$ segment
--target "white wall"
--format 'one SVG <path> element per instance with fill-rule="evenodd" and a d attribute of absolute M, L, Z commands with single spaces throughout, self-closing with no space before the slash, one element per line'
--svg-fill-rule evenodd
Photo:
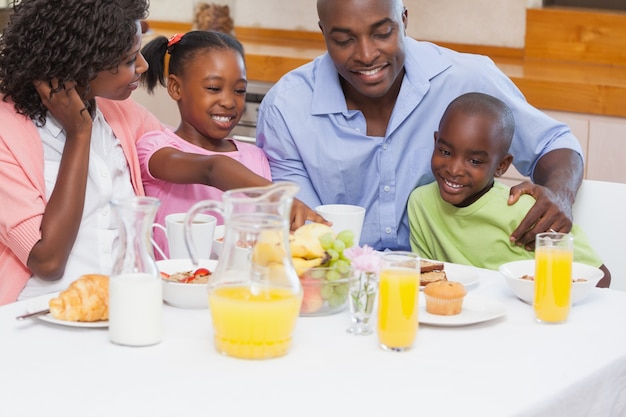
<path fill-rule="evenodd" d="M 526 0 L 473 0 L 469 1 L 461 0 L 406 0 L 405 4 L 409 12 L 409 26 L 407 31 L 410 36 L 420 39 L 460 43 L 523 48 L 525 32 L 525 18 Z"/>
<path fill-rule="evenodd" d="M 150 0 L 150 13 L 149 20 L 183 22 L 191 22 L 193 17 L 194 3 L 199 2 L 221 4 L 230 6 L 231 11 L 231 15 L 234 19 L 234 12 L 235 4 L 238 0 L 161 0 Z M 253 3 L 255 0 L 251 0 Z"/>
<path fill-rule="evenodd" d="M 437 41 L 522 48 L 524 46 L 525 26 L 525 8 L 530 7 L 539 7 L 542 0 L 403 0 L 409 12 L 408 34 L 418 39 Z M 231 8 L 232 15 L 236 26 L 299 30 L 310 31 L 317 31 L 316 0 L 214 0 L 215 3 L 228 4 Z M 194 0 L 151 0 L 150 19 L 169 21 L 191 21 Z"/>

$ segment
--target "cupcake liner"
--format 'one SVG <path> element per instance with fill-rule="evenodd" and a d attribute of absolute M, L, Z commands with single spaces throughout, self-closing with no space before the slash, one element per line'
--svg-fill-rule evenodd
<path fill-rule="evenodd" d="M 454 315 L 459 314 L 462 310 L 462 308 L 464 297 L 453 298 L 447 299 L 439 298 L 425 295 L 426 303 L 426 311 L 431 314 L 442 315 Z"/>

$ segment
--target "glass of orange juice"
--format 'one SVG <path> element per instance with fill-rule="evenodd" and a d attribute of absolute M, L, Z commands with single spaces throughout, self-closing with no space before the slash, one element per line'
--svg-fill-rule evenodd
<path fill-rule="evenodd" d="M 571 305 L 572 270 L 573 258 L 573 237 L 569 234 L 553 232 L 547 232 L 536 235 L 535 262 L 535 288 L 533 305 L 537 321 L 545 323 L 557 323 L 564 322 L 568 317 Z"/>
<path fill-rule="evenodd" d="M 418 328 L 418 303 L 420 288 L 420 258 L 418 253 L 393 251 L 383 253 L 383 263 L 380 271 L 378 309 L 377 332 L 381 348 L 385 350 L 401 352 L 410 349 L 416 336 Z"/>

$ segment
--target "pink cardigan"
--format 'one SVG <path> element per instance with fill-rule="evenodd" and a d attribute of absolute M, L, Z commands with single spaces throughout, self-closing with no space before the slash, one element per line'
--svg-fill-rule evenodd
<path fill-rule="evenodd" d="M 40 226 L 46 204 L 43 149 L 38 131 L 31 120 L 16 113 L 12 102 L 5 102 L 0 99 L 0 305 L 15 301 L 33 273 L 25 266 L 32 247 L 41 239 Z M 164 129 L 158 119 L 131 99 L 116 101 L 97 99 L 97 105 L 116 136 L 120 141 L 130 168 L 131 180 L 137 195 L 144 195 L 135 142 L 145 132 Z"/>

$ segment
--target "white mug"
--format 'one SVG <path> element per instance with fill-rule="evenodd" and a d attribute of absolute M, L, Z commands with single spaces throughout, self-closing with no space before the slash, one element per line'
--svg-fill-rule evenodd
<path fill-rule="evenodd" d="M 186 246 L 184 234 L 184 220 L 187 213 L 176 213 L 165 216 L 165 227 L 155 222 L 152 227 L 161 230 L 164 234 L 167 247 L 163 248 L 156 243 L 154 239 L 152 241 L 153 246 L 159 255 L 164 259 L 189 259 L 190 255 Z M 216 217 L 205 214 L 199 214 L 194 217 L 192 228 L 192 235 L 199 259 L 209 259 L 211 254 L 212 246 L 217 219 Z"/>
<path fill-rule="evenodd" d="M 338 204 L 328 204 L 318 206 L 314 209 L 317 213 L 332 223 L 331 227 L 336 234 L 344 230 L 351 230 L 354 234 L 354 239 L 355 245 L 359 245 L 365 214 L 365 208 L 356 205 Z"/>

